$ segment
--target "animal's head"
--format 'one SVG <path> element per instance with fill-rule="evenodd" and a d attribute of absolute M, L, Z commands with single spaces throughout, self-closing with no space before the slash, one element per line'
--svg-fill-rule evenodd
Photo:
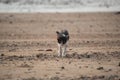
<path fill-rule="evenodd" d="M 67 30 L 62 30 L 59 32 L 60 31 L 56 31 L 57 35 L 57 38 L 64 37 L 66 37 L 69 41 L 69 34 Z"/>

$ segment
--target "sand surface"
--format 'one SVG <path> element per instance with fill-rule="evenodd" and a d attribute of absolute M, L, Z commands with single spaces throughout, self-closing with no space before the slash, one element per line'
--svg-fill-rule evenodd
<path fill-rule="evenodd" d="M 120 26 L 120 14 L 118 13 L 30 13 L 0 13 L 0 80 L 120 80 Z M 63 58 L 57 57 L 57 53 L 56 30 L 66 29 L 69 31 L 70 35 L 70 40 L 68 43 L 67 55 Z"/>

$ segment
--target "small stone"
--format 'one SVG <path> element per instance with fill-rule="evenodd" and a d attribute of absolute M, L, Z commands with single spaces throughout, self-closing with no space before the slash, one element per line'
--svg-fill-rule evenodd
<path fill-rule="evenodd" d="M 85 66 L 85 68 L 88 68 L 88 66 Z"/>
<path fill-rule="evenodd" d="M 56 61 L 59 61 L 57 58 Z"/>
<path fill-rule="evenodd" d="M 103 70 L 105 68 L 101 67 L 98 67 L 97 70 Z"/>
<path fill-rule="evenodd" d="M 86 58 L 90 58 L 90 55 L 86 55 Z"/>
<path fill-rule="evenodd" d="M 82 68 L 80 65 L 79 68 Z"/>
<path fill-rule="evenodd" d="M 112 71 L 112 69 L 108 69 L 108 71 Z"/>
<path fill-rule="evenodd" d="M 60 72 L 56 72 L 56 74 L 60 74 Z"/>
<path fill-rule="evenodd" d="M 8 23 L 12 24 L 14 22 L 11 21 Z"/>
<path fill-rule="evenodd" d="M 69 64 L 71 64 L 71 61 L 69 61 Z"/>
<path fill-rule="evenodd" d="M 98 77 L 101 79 L 106 78 L 104 77 L 106 76 L 102 75 Z"/>
<path fill-rule="evenodd" d="M 120 61 L 118 65 L 120 68 Z"/>
<path fill-rule="evenodd" d="M 62 70 L 66 68 L 64 67 L 63 65 L 61 68 Z"/>
<path fill-rule="evenodd" d="M 89 43 L 89 41 L 86 42 Z"/>
<path fill-rule="evenodd" d="M 46 49 L 46 51 L 54 51 L 51 49 Z"/>
<path fill-rule="evenodd" d="M 1 56 L 4 56 L 4 54 L 1 54 Z"/>

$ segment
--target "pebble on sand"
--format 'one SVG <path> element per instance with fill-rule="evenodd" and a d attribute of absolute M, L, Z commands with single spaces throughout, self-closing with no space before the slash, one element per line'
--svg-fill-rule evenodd
<path fill-rule="evenodd" d="M 46 49 L 46 51 L 54 51 L 51 49 Z"/>
<path fill-rule="evenodd" d="M 61 68 L 62 70 L 66 68 L 64 67 L 63 65 Z"/>
<path fill-rule="evenodd" d="M 98 67 L 97 70 L 103 70 L 105 68 L 101 67 Z"/>
<path fill-rule="evenodd" d="M 118 65 L 120 68 L 120 61 Z"/>
<path fill-rule="evenodd" d="M 1 56 L 4 56 L 4 54 L 1 54 Z"/>

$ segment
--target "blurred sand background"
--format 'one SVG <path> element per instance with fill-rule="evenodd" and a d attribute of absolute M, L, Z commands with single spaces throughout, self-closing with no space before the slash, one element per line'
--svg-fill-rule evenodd
<path fill-rule="evenodd" d="M 120 0 L 0 0 L 0 12 L 19 12 L 17 13 L 26 12 L 24 13 L 28 12 L 26 13 L 35 12 L 104 12 L 102 11 L 107 12 L 120 11 Z"/>

